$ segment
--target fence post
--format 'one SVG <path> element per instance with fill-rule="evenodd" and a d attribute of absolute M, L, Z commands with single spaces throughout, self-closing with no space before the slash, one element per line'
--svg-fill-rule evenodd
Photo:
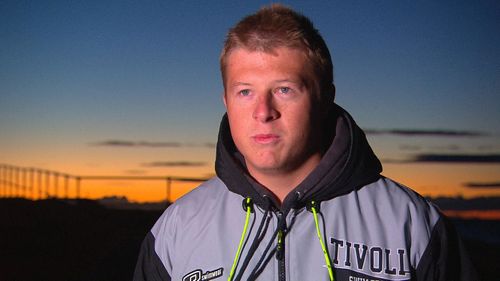
<path fill-rule="evenodd" d="M 13 166 L 11 166 L 10 169 L 10 197 L 15 197 L 15 170 Z"/>
<path fill-rule="evenodd" d="M 22 169 L 22 189 L 23 197 L 27 197 L 27 191 L 28 187 L 27 180 L 27 170 L 24 166 Z"/>
<path fill-rule="evenodd" d="M 32 167 L 29 169 L 30 173 L 30 197 L 33 201 L 35 198 L 35 191 L 34 193 L 35 187 L 35 171 L 33 167 Z"/>
<path fill-rule="evenodd" d="M 46 194 L 45 198 L 48 199 L 50 198 L 50 171 L 46 170 L 45 173 L 46 184 L 45 187 L 45 194 Z"/>
<path fill-rule="evenodd" d="M 68 192 L 69 180 L 69 175 L 67 174 L 65 174 L 64 177 L 65 178 L 64 183 L 65 194 L 64 198 L 67 199 L 69 198 Z"/>
<path fill-rule="evenodd" d="M 16 196 L 14 197 L 20 197 L 20 181 L 21 177 L 20 168 L 18 167 L 14 168 L 16 169 Z"/>
<path fill-rule="evenodd" d="M 37 169 L 38 179 L 38 200 L 42 199 L 42 188 L 43 190 L 42 181 L 42 171 L 39 169 Z"/>
<path fill-rule="evenodd" d="M 76 199 L 80 199 L 80 191 L 81 177 L 76 177 Z"/>
<path fill-rule="evenodd" d="M 55 192 L 54 196 L 55 198 L 59 198 L 58 194 L 59 188 L 58 189 L 59 179 L 59 173 L 55 172 L 53 172 L 54 180 L 54 194 Z"/>

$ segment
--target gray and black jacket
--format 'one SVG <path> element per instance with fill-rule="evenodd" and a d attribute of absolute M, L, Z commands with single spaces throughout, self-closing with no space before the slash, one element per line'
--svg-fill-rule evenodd
<path fill-rule="evenodd" d="M 208 181 L 178 200 L 165 211 L 144 240 L 133 280 L 227 280 L 234 262 L 234 280 L 330 280 L 325 258 L 317 233 L 315 220 L 310 205 L 316 206 L 320 235 L 333 268 L 335 281 L 409 280 L 477 280 L 461 243 L 449 223 L 432 204 L 410 189 L 380 175 L 383 167 L 370 148 L 364 134 L 347 112 L 336 105 L 330 115 L 330 145 L 316 169 L 279 204 L 273 195 L 249 176 L 240 153 L 236 149 L 230 133 L 227 117 L 222 120 L 217 147 L 216 166 L 217 177 Z M 242 232 L 244 238 L 241 252 L 236 255 Z M 245 221 L 249 225 L 244 232 Z"/>

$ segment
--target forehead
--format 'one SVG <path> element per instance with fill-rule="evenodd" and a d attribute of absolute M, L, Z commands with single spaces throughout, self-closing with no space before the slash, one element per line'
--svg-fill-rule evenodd
<path fill-rule="evenodd" d="M 259 61 L 264 60 L 272 60 L 276 61 L 281 60 L 287 58 L 291 58 L 302 64 L 307 63 L 307 57 L 304 52 L 298 49 L 294 49 L 286 47 L 281 47 L 268 50 L 259 50 L 261 49 L 254 50 L 240 47 L 234 49 L 228 54 L 227 61 L 228 66 L 232 66 L 242 64 L 243 61 L 247 62 L 252 61 L 259 59 Z M 291 60 L 290 63 L 294 63 Z"/>
<path fill-rule="evenodd" d="M 303 80 L 309 84 L 316 84 L 318 79 L 315 77 L 312 63 L 304 51 L 299 49 L 284 47 L 280 47 L 267 51 L 255 50 L 251 50 L 243 48 L 238 48 L 233 50 L 229 53 L 227 58 L 226 73 L 225 72 L 227 82 L 238 77 L 245 76 L 260 76 L 275 75 L 294 76 Z"/>

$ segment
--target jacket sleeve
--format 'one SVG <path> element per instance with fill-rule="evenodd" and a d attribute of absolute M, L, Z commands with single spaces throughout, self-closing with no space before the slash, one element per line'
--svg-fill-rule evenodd
<path fill-rule="evenodd" d="M 476 272 L 467 254 L 463 244 L 454 227 L 451 222 L 447 218 L 442 216 L 437 222 L 431 234 L 430 241 L 416 269 L 417 281 L 436 281 L 455 280 L 459 281 L 463 280 L 472 281 L 479 280 Z"/>
<path fill-rule="evenodd" d="M 155 250 L 155 237 L 150 231 L 145 238 L 142 244 L 140 251 L 133 278 L 134 281 L 170 281 L 171 278 L 160 259 Z"/>

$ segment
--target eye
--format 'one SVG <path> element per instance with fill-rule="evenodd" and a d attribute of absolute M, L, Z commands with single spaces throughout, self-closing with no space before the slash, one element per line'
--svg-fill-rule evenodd
<path fill-rule="evenodd" d="M 242 96 L 248 96 L 250 94 L 250 90 L 246 89 L 244 89 L 238 92 L 238 94 Z"/>
<path fill-rule="evenodd" d="M 288 87 L 280 87 L 277 89 L 278 93 L 283 94 L 287 94 L 291 93 L 292 90 Z"/>

